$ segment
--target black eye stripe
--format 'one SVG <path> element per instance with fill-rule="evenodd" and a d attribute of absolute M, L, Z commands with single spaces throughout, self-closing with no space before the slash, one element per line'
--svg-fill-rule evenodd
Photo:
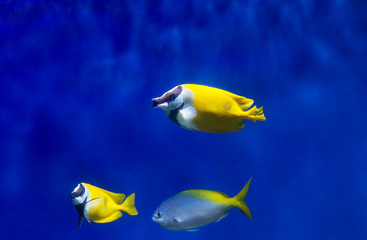
<path fill-rule="evenodd" d="M 81 184 L 80 184 L 76 191 L 75 191 L 71 193 L 71 197 L 72 199 L 82 196 L 85 192 L 84 186 Z"/>
<path fill-rule="evenodd" d="M 170 91 L 166 92 L 163 96 L 156 98 L 155 97 L 152 101 L 153 103 L 153 107 L 155 107 L 160 104 L 165 102 L 174 100 L 178 96 L 181 94 L 182 90 L 182 86 L 180 85 Z M 174 98 L 172 100 L 171 97 L 173 94 Z"/>
<path fill-rule="evenodd" d="M 180 85 L 178 86 L 171 91 L 171 95 L 174 95 L 175 97 L 175 98 L 181 94 L 182 90 L 182 86 Z"/>
<path fill-rule="evenodd" d="M 170 100 L 170 101 L 174 100 L 174 99 L 181 94 L 182 90 L 182 86 L 177 86 L 177 87 L 168 92 L 164 95 L 164 98 Z"/>

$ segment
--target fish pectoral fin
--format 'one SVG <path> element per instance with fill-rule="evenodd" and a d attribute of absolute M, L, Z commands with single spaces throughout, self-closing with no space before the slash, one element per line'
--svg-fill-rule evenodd
<path fill-rule="evenodd" d="M 240 107 L 243 111 L 248 110 L 246 109 L 250 108 L 254 101 L 251 99 L 241 96 L 228 92 L 226 92 L 227 96 L 228 96 L 234 100 Z"/>
<path fill-rule="evenodd" d="M 99 223 L 107 223 L 112 222 L 120 218 L 121 216 L 122 218 L 122 213 L 119 211 L 114 212 L 112 215 L 111 215 L 107 217 L 100 220 L 93 220 L 94 222 Z"/>
<path fill-rule="evenodd" d="M 122 202 L 125 198 L 126 197 L 125 194 L 115 193 L 102 189 L 100 189 L 101 191 L 105 193 L 117 204 L 121 204 Z"/>
<path fill-rule="evenodd" d="M 109 192 L 107 193 L 116 204 L 121 204 L 122 202 L 125 198 L 125 194 L 120 194 Z"/>
<path fill-rule="evenodd" d="M 86 202 L 86 204 L 93 201 L 100 199 L 102 198 L 99 197 L 97 198 L 95 198 L 90 200 Z"/>
<path fill-rule="evenodd" d="M 122 202 L 125 198 L 125 194 L 118 194 L 112 193 L 114 194 L 109 194 L 109 195 L 113 200 L 116 204 L 121 204 Z"/>
<path fill-rule="evenodd" d="M 100 196 L 99 198 L 95 198 L 90 200 L 86 202 L 86 204 L 93 203 L 95 206 L 101 204 L 101 203 L 103 200 Z"/>

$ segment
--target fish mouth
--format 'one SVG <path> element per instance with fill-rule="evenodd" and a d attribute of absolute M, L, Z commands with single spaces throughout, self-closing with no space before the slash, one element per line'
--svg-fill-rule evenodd
<path fill-rule="evenodd" d="M 155 99 L 152 100 L 152 108 L 160 108 L 164 109 L 168 108 L 168 102 L 165 101 L 163 102 L 155 98 Z"/>
<path fill-rule="evenodd" d="M 70 196 L 72 200 L 73 199 L 74 199 L 80 195 L 76 192 L 72 192 Z"/>
<path fill-rule="evenodd" d="M 152 104 L 153 102 L 152 107 L 152 108 L 156 108 L 157 107 L 159 103 L 157 99 L 152 99 Z"/>

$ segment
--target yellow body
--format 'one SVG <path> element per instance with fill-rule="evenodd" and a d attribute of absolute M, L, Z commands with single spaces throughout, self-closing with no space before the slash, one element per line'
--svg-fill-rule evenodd
<path fill-rule="evenodd" d="M 122 216 L 121 210 L 122 211 L 130 215 L 136 215 L 138 214 L 134 204 L 135 199 L 135 195 L 134 193 L 127 197 L 124 202 L 125 195 L 111 192 L 105 190 L 89 184 L 83 183 L 84 186 L 87 187 L 90 193 L 90 198 L 86 206 L 87 212 L 85 217 L 90 221 L 101 223 L 106 223 L 114 221 Z"/>
<path fill-rule="evenodd" d="M 255 122 L 258 120 L 266 120 L 263 111 L 263 107 L 259 108 L 254 107 L 248 110 L 247 109 L 253 104 L 253 100 L 216 88 L 201 85 L 191 84 L 184 84 L 183 86 L 194 93 L 193 106 L 196 110 L 197 114 L 192 120 L 192 121 L 200 131 L 216 133 L 222 133 L 238 131 L 242 129 L 245 125 L 242 119 L 247 119 Z"/>

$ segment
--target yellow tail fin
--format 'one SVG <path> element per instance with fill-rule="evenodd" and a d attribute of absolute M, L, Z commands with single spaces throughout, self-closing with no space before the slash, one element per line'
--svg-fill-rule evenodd
<path fill-rule="evenodd" d="M 265 121 L 266 119 L 263 112 L 263 107 L 258 108 L 255 106 L 249 110 L 244 112 L 242 116 L 247 119 L 255 122 L 259 120 L 261 121 Z"/>
<path fill-rule="evenodd" d="M 135 206 L 135 193 L 133 193 L 125 199 L 125 200 L 121 205 L 121 210 L 125 212 L 130 215 L 136 215 L 138 214 L 137 210 Z"/>
<path fill-rule="evenodd" d="M 249 219 L 253 221 L 251 213 L 249 208 L 245 202 L 244 201 L 245 198 L 248 192 L 249 186 L 252 179 L 252 176 L 250 179 L 241 191 L 236 196 L 232 198 L 234 201 L 234 206 L 240 209 Z"/>

